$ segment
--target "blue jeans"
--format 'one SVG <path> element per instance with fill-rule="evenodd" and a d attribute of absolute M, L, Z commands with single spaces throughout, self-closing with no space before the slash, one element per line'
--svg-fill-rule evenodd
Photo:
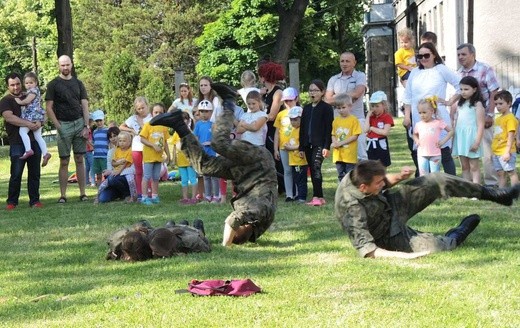
<path fill-rule="evenodd" d="M 87 151 L 84 156 L 85 163 L 86 179 L 86 183 L 87 185 L 91 184 L 95 184 L 96 180 L 95 179 L 95 175 L 92 169 L 93 167 L 93 162 L 94 160 L 92 151 Z"/>
<path fill-rule="evenodd" d="M 11 163 L 10 170 L 10 178 L 9 182 L 7 203 L 9 204 L 18 205 L 21 187 L 21 182 L 26 162 L 28 168 L 27 187 L 29 198 L 29 205 L 32 205 L 39 201 L 40 195 L 39 191 L 40 181 L 40 175 L 41 169 L 40 165 L 41 161 L 41 151 L 37 143 L 33 140 L 30 144 L 35 154 L 24 160 L 20 160 L 19 157 L 23 155 L 25 151 L 25 148 L 23 144 L 18 144 L 10 145 L 10 159 Z"/>
<path fill-rule="evenodd" d="M 295 199 L 300 200 L 306 200 L 307 196 L 308 189 L 307 184 L 307 177 L 308 167 L 307 165 L 304 165 L 300 166 L 291 166 L 294 184 L 296 185 L 297 190 L 297 194 L 298 194 Z"/>
<path fill-rule="evenodd" d="M 123 199 L 128 196 L 130 196 L 130 191 L 129 186 L 127 180 L 125 176 L 118 175 L 116 176 L 110 176 L 106 179 L 108 180 L 106 189 L 103 190 L 99 193 L 98 198 L 99 203 L 104 203 L 112 201 L 118 199 Z"/>

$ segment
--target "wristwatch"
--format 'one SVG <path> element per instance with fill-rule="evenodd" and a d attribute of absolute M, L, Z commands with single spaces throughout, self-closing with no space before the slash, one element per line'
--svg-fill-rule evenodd
<path fill-rule="evenodd" d="M 492 118 L 494 117 L 494 113 L 486 113 L 486 116 Z"/>

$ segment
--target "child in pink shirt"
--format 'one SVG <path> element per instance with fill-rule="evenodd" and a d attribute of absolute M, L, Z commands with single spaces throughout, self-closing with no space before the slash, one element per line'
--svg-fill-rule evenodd
<path fill-rule="evenodd" d="M 421 120 L 414 127 L 413 139 L 417 145 L 417 152 L 419 175 L 422 176 L 432 172 L 439 172 L 441 163 L 441 147 L 453 136 L 454 132 L 442 119 L 436 119 L 437 109 L 437 96 L 432 96 L 419 101 L 418 106 L 418 110 Z M 443 129 L 449 133 L 440 141 L 440 135 Z"/>

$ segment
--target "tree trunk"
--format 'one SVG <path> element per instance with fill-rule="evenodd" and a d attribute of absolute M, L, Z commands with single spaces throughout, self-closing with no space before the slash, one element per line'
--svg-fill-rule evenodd
<path fill-rule="evenodd" d="M 70 2 L 69 0 L 55 0 L 56 23 L 57 25 L 58 39 L 57 56 L 59 57 L 62 55 L 68 55 L 73 61 L 73 50 L 72 27 L 72 20 Z"/>
<path fill-rule="evenodd" d="M 273 53 L 274 60 L 286 66 L 293 43 L 295 37 L 298 31 L 306 9 L 309 3 L 309 0 L 293 0 L 292 6 L 288 9 L 284 8 L 284 0 L 277 0 L 277 9 L 279 17 L 279 26 Z"/>

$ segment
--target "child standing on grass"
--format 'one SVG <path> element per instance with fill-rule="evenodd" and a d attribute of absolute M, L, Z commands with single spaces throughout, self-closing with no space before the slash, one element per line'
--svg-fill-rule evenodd
<path fill-rule="evenodd" d="M 212 110 L 210 120 L 213 124 L 215 121 L 217 116 L 221 115 L 221 104 L 220 99 L 217 95 L 215 91 L 211 88 L 211 84 L 213 83 L 212 79 L 208 76 L 203 76 L 199 81 L 199 85 L 198 102 L 205 100 L 209 101 L 212 105 Z"/>
<path fill-rule="evenodd" d="M 291 202 L 295 200 L 294 184 L 293 179 L 292 168 L 289 163 L 288 151 L 281 146 L 289 142 L 290 135 L 293 129 L 291 122 L 288 116 L 289 110 L 297 105 L 298 101 L 298 92 L 294 87 L 289 87 L 283 90 L 281 99 L 284 104 L 284 109 L 277 114 L 274 124 L 275 129 L 274 140 L 274 155 L 275 159 L 281 161 L 283 168 L 284 182 L 286 197 L 286 202 Z"/>
<path fill-rule="evenodd" d="M 519 182 L 516 167 L 516 155 L 515 136 L 518 132 L 518 121 L 510 110 L 513 100 L 511 93 L 504 90 L 498 92 L 494 97 L 496 109 L 502 115 L 495 120 L 494 133 L 492 144 L 493 157 L 492 158 L 494 167 L 497 172 L 499 179 L 499 187 L 502 188 L 506 187 L 508 175 L 512 186 Z"/>
<path fill-rule="evenodd" d="M 454 131 L 441 119 L 437 118 L 437 96 L 431 96 L 420 100 L 418 104 L 418 110 L 421 120 L 415 125 L 413 137 L 414 141 L 417 146 L 417 154 L 419 174 L 421 176 L 435 172 L 440 172 L 441 160 L 441 147 L 452 138 Z M 444 138 L 440 138 L 442 129 L 449 133 Z"/>
<path fill-rule="evenodd" d="M 409 76 L 411 70 L 417 66 L 415 59 L 414 40 L 413 32 L 410 28 L 406 28 L 399 31 L 398 36 L 400 44 L 400 48 L 396 51 L 394 55 L 395 65 L 397 68 L 397 72 L 403 87 L 406 87 L 406 83 Z"/>
<path fill-rule="evenodd" d="M 478 82 L 475 77 L 467 76 L 462 78 L 459 84 L 460 85 L 461 97 L 458 102 L 458 106 L 456 111 L 455 128 L 452 156 L 459 156 L 462 172 L 462 177 L 472 182 L 480 184 L 481 180 L 480 166 L 479 163 L 482 152 L 481 143 L 484 131 L 485 119 L 485 110 L 483 105 Z"/>
<path fill-rule="evenodd" d="M 98 109 L 92 113 L 92 118 L 96 124 L 96 128 L 92 134 L 94 151 L 93 152 L 93 165 L 92 170 L 96 177 L 95 183 L 98 187 L 100 185 L 103 178 L 103 173 L 107 168 L 107 156 L 109 145 L 109 141 L 107 133 L 108 129 L 104 125 L 104 115 L 103 111 Z"/>
<path fill-rule="evenodd" d="M 148 101 L 146 97 L 138 96 L 134 102 L 134 114 L 130 117 L 119 127 L 121 131 L 127 131 L 133 136 L 132 143 L 132 150 L 133 162 L 135 170 L 135 181 L 137 181 L 137 190 L 138 198 L 142 198 L 142 194 L 147 194 L 147 187 L 143 191 L 141 187 L 141 183 L 143 176 L 143 145 L 141 142 L 140 133 L 145 123 L 151 119 L 151 115 L 149 109 Z"/>
<path fill-rule="evenodd" d="M 192 91 L 190 87 L 187 83 L 181 83 L 179 87 L 179 92 L 180 96 L 173 102 L 168 111 L 172 111 L 178 109 L 189 114 L 191 119 L 193 117 L 193 109 L 197 102 L 197 98 L 194 98 Z"/>
<path fill-rule="evenodd" d="M 160 201 L 158 193 L 159 191 L 159 182 L 161 173 L 161 169 L 163 161 L 163 152 L 166 153 L 166 163 L 170 163 L 170 154 L 167 140 L 170 136 L 169 135 L 168 128 L 163 126 L 152 126 L 147 122 L 144 126 L 140 134 L 141 140 L 144 146 L 143 151 L 143 158 L 144 166 L 142 184 L 142 189 L 146 188 L 151 179 L 152 198 L 149 198 L 143 195 L 141 203 L 147 205 L 158 204 Z M 152 106 L 152 117 L 154 117 L 165 112 L 165 107 L 162 103 L 157 103 Z"/>
<path fill-rule="evenodd" d="M 313 199 L 307 204 L 313 206 L 320 206 L 326 203 L 323 197 L 323 178 L 321 170 L 323 160 L 328 156 L 331 143 L 331 139 L 332 123 L 334 114 L 332 106 L 325 102 L 323 98 L 326 90 L 325 85 L 322 80 L 316 79 L 311 81 L 309 88 L 309 92 L 311 103 L 304 107 L 301 119 L 300 136 L 300 150 L 305 152 L 306 159 L 310 167 L 313 190 Z"/>
<path fill-rule="evenodd" d="M 250 91 L 246 97 L 247 107 L 248 105 L 248 111 L 242 115 L 235 132 L 241 134 L 241 140 L 247 141 L 255 145 L 264 146 L 267 130 L 267 115 L 265 111 L 263 111 L 263 104 L 261 94 L 257 91 Z"/>
<path fill-rule="evenodd" d="M 358 142 L 357 140 L 362 131 L 359 121 L 355 116 L 351 115 L 352 103 L 352 99 L 347 93 L 340 93 L 335 96 L 335 106 L 339 113 L 339 116 L 334 119 L 332 125 L 332 142 L 331 147 L 333 148 L 332 155 L 332 159 L 336 166 L 339 181 L 341 181 L 346 174 L 352 170 L 357 162 L 357 152 Z"/>
<path fill-rule="evenodd" d="M 303 111 L 302 107 L 294 106 L 289 111 L 287 115 L 290 121 L 292 128 L 287 142 L 280 146 L 288 153 L 288 160 L 292 170 L 293 178 L 295 184 L 297 188 L 297 195 L 295 201 L 300 204 L 305 204 L 307 196 L 307 177 L 308 167 L 304 152 L 299 150 L 299 145 L 301 118 Z"/>
<path fill-rule="evenodd" d="M 198 110 L 200 113 L 201 118 L 195 125 L 193 133 L 197 138 L 208 156 L 215 157 L 216 153 L 211 146 L 212 132 L 212 128 L 213 124 L 210 120 L 213 110 L 213 106 L 211 102 L 207 100 L 202 100 L 198 105 Z M 219 192 L 219 178 L 210 176 L 204 175 L 204 196 L 207 202 L 218 203 L 221 201 L 218 196 Z"/>
<path fill-rule="evenodd" d="M 383 165 L 387 167 L 391 165 L 390 150 L 389 151 L 388 137 L 391 128 L 394 124 L 392 116 L 388 112 L 389 107 L 386 94 L 382 91 L 377 91 L 372 94 L 369 101 L 370 103 L 370 108 L 366 116 L 365 125 L 364 129 L 367 136 L 367 151 L 368 159 L 373 160 L 379 160 Z"/>
<path fill-rule="evenodd" d="M 19 97 L 14 99 L 19 105 L 26 106 L 22 108 L 21 118 L 27 120 L 34 122 L 40 122 L 42 126 L 38 129 L 33 131 L 34 138 L 40 148 L 42 154 L 44 154 L 42 160 L 42 167 L 45 167 L 51 157 L 51 153 L 48 153 L 46 144 L 42 136 L 42 128 L 45 121 L 45 112 L 41 105 L 41 97 L 39 87 L 38 88 L 39 83 L 37 75 L 34 73 L 30 72 L 25 74 L 24 78 L 24 82 L 26 89 L 25 97 L 22 101 Z M 19 158 L 24 160 L 33 155 L 35 153 L 31 148 L 30 138 L 28 134 L 30 130 L 26 127 L 20 125 L 19 129 L 19 133 L 25 148 L 25 153 Z"/>
<path fill-rule="evenodd" d="M 182 193 L 182 198 L 180 201 L 181 204 L 194 204 L 198 202 L 196 198 L 197 190 L 197 175 L 186 156 L 181 150 L 181 139 L 176 131 L 172 137 L 173 151 L 173 161 L 178 168 L 181 179 Z M 193 130 L 194 125 L 192 120 L 187 112 L 183 112 L 183 118 L 185 123 L 189 127 L 190 131 Z M 193 197 L 189 198 L 188 193 L 188 188 L 191 184 L 192 196 Z"/>

